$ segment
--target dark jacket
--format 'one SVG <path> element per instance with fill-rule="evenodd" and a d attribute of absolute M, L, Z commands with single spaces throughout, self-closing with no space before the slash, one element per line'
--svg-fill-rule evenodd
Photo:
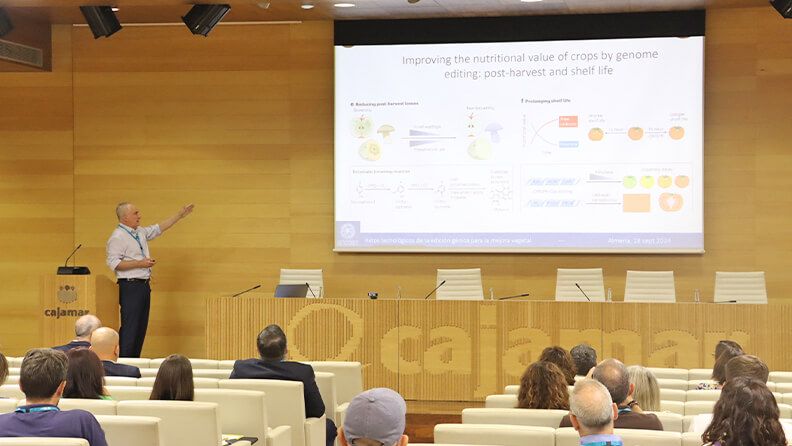
<path fill-rule="evenodd" d="M 65 353 L 72 349 L 82 347 L 88 348 L 92 345 L 87 341 L 83 341 L 73 340 L 67 344 L 59 346 L 52 347 L 52 349 L 61 351 Z"/>
<path fill-rule="evenodd" d="M 134 366 L 125 364 L 117 363 L 107 360 L 102 360 L 102 364 L 104 369 L 105 376 L 117 376 L 122 377 L 141 378 L 141 374 L 139 368 Z"/>
<path fill-rule="evenodd" d="M 254 358 L 245 360 L 236 360 L 229 379 L 271 379 L 278 380 L 299 381 L 303 382 L 306 417 L 322 417 L 325 413 L 325 406 L 315 380 L 315 373 L 311 366 L 303 363 L 288 361 L 268 361 Z"/>
<path fill-rule="evenodd" d="M 628 412 L 620 413 L 614 423 L 614 428 L 629 429 L 663 430 L 663 426 L 656 414 L 640 413 L 630 411 Z M 561 421 L 559 427 L 573 427 L 568 414 Z"/>

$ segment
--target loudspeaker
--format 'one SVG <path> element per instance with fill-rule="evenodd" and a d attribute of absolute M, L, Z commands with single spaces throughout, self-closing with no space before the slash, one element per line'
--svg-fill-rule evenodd
<path fill-rule="evenodd" d="M 182 17 L 183 22 L 185 23 L 193 34 L 198 34 L 206 36 L 214 27 L 227 13 L 231 9 L 230 5 L 224 4 L 195 4 L 186 15 Z"/>
<path fill-rule="evenodd" d="M 122 28 L 111 6 L 80 6 L 80 9 L 95 38 L 104 37 L 108 37 L 118 31 Z"/>
<path fill-rule="evenodd" d="M 771 0 L 770 2 L 781 15 L 786 18 L 792 18 L 792 0 Z"/>
<path fill-rule="evenodd" d="M 2 9 L 0 9 L 0 37 L 2 37 L 9 33 L 13 29 L 13 25 L 5 11 Z"/>

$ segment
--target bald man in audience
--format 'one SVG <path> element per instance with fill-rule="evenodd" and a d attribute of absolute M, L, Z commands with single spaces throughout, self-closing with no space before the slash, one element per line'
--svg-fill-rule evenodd
<path fill-rule="evenodd" d="M 629 375 L 627 369 L 623 363 L 615 359 L 606 359 L 601 362 L 592 370 L 591 377 L 605 386 L 610 394 L 613 402 L 617 404 L 618 410 L 618 417 L 615 422 L 615 428 L 658 430 L 663 430 L 662 424 L 655 414 L 644 413 L 632 397 L 634 390 L 634 384 L 629 383 Z M 560 427 L 571 427 L 572 423 L 568 415 L 561 420 Z"/>
<path fill-rule="evenodd" d="M 570 398 L 570 414 L 571 424 L 579 434 L 581 446 L 594 445 L 622 445 L 622 439 L 614 434 L 614 424 L 618 417 L 618 410 L 617 405 L 613 403 L 608 389 L 599 382 L 593 379 L 587 378 L 576 382 Z"/>
<path fill-rule="evenodd" d="M 84 347 L 86 348 L 91 346 L 90 339 L 93 331 L 102 326 L 101 321 L 95 316 L 90 314 L 82 316 L 75 321 L 75 332 L 76 338 L 67 344 L 51 348 L 61 351 L 65 353 L 72 349 L 80 347 Z"/>
<path fill-rule="evenodd" d="M 105 376 L 118 376 L 125 377 L 140 378 L 141 374 L 139 368 L 131 365 L 117 363 L 120 349 L 119 344 L 119 336 L 117 332 L 111 328 L 107 327 L 101 327 L 94 331 L 91 337 L 91 345 L 90 349 L 95 352 L 101 361 L 104 369 Z"/>

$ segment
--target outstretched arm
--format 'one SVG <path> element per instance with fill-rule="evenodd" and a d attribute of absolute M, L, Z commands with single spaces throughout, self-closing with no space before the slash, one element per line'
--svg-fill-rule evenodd
<path fill-rule="evenodd" d="M 176 214 L 169 218 L 159 223 L 160 231 L 163 232 L 170 228 L 177 222 L 188 215 L 193 211 L 194 204 L 189 204 L 182 207 Z"/>

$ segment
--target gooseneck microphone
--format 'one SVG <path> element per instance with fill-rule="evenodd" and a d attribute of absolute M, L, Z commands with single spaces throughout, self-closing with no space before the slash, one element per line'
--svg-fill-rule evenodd
<path fill-rule="evenodd" d="M 505 300 L 517 298 L 521 297 L 525 297 L 529 296 L 529 293 L 525 293 L 523 294 L 515 295 L 503 297 L 498 298 L 497 300 Z"/>
<path fill-rule="evenodd" d="M 241 295 L 251 291 L 257 289 L 261 287 L 261 285 L 260 284 L 253 287 L 235 294 L 229 297 L 237 297 Z"/>
<path fill-rule="evenodd" d="M 310 292 L 313 298 L 316 298 L 316 296 L 309 284 L 307 281 L 305 284 Z"/>
<path fill-rule="evenodd" d="M 584 296 L 587 300 L 587 301 L 591 302 L 591 300 L 587 295 L 582 289 L 578 283 L 575 283 L 576 286 Z"/>
<path fill-rule="evenodd" d="M 82 245 L 80 244 L 78 244 L 78 245 L 71 253 L 66 259 L 64 263 L 64 267 L 67 266 L 68 262 L 68 260 L 72 258 L 76 252 L 80 249 Z"/>
<path fill-rule="evenodd" d="M 431 292 L 423 299 L 426 300 L 433 294 L 442 286 L 446 283 L 446 280 L 443 280 L 440 284 L 431 291 Z"/>

